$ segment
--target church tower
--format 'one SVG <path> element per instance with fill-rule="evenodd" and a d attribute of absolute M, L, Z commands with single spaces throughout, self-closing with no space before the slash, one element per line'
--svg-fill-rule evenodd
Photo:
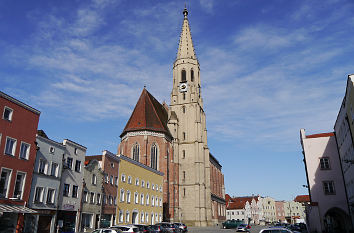
<path fill-rule="evenodd" d="M 183 22 L 176 59 L 173 65 L 173 88 L 171 94 L 171 102 L 169 112 L 168 128 L 172 135 L 173 141 L 174 160 L 179 164 L 179 180 L 177 181 L 179 189 L 179 208 L 175 209 L 175 219 L 191 225 L 200 226 L 205 226 L 210 225 L 212 219 L 211 210 L 210 172 L 209 151 L 207 140 L 206 119 L 203 107 L 203 101 L 201 93 L 200 66 L 194 48 L 188 18 L 188 12 L 186 7 L 183 12 L 184 17 Z"/>

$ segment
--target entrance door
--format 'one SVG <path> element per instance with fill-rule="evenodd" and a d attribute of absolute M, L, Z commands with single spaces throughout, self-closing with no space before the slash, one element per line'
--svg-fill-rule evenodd
<path fill-rule="evenodd" d="M 39 216 L 38 224 L 37 233 L 49 233 L 50 231 L 51 222 L 52 216 Z"/>

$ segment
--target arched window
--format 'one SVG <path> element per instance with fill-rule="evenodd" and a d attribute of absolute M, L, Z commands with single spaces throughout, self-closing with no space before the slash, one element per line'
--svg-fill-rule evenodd
<path fill-rule="evenodd" d="M 138 143 L 135 143 L 133 147 L 133 160 L 137 161 L 138 163 L 139 161 L 139 154 L 140 150 L 139 145 Z"/>
<path fill-rule="evenodd" d="M 157 169 L 157 160 L 158 152 L 156 144 L 153 144 L 151 147 L 151 168 L 156 169 Z"/>
<path fill-rule="evenodd" d="M 191 82 L 194 82 L 194 71 L 195 70 L 191 69 Z"/>
<path fill-rule="evenodd" d="M 181 82 L 186 82 L 187 81 L 186 78 L 186 71 L 184 70 L 182 70 L 181 75 Z"/>

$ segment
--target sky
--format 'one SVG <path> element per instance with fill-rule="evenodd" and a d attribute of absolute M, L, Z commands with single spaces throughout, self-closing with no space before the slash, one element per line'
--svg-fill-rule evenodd
<path fill-rule="evenodd" d="M 258 195 L 270 196 L 278 200 L 289 200 L 300 194 L 307 194 L 306 178 L 299 133 L 302 127 L 309 134 L 333 131 L 333 127 L 345 91 L 347 75 L 354 72 L 353 54 L 354 42 L 354 2 L 347 0 L 293 1 L 277 0 L 191 0 L 187 1 L 139 0 L 64 0 L 60 1 L 46 0 L 31 1 L 21 0 L 1 0 L 0 5 L 0 90 L 41 111 L 39 129 L 43 129 L 51 139 L 58 141 L 68 138 L 87 147 L 87 155 L 101 154 L 104 149 L 116 153 L 120 135 L 145 85 L 148 91 L 161 102 L 170 103 L 170 93 L 172 89 L 172 66 L 176 56 L 183 18 L 182 12 L 186 2 L 193 41 L 201 69 L 202 94 L 207 121 L 208 143 L 211 152 L 221 163 L 225 179 L 226 192 L 232 196 Z"/>

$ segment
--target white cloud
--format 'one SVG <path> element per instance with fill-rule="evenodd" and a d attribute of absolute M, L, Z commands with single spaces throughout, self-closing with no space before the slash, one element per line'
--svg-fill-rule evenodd
<path fill-rule="evenodd" d="M 202 8 L 203 9 L 208 13 L 213 13 L 214 4 L 214 0 L 199 0 L 200 5 Z"/>

